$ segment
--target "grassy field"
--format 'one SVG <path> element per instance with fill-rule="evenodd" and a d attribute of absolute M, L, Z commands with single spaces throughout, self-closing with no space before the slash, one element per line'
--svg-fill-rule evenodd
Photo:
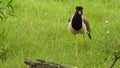
<path fill-rule="evenodd" d="M 6 60 L 0 58 L 0 68 L 27 68 L 27 66 L 23 62 L 25 58 L 28 58 L 34 60 L 38 59 L 42 59 L 47 61 L 54 62 L 61 64 L 73 66 L 77 66 L 79 68 L 109 68 L 111 65 L 114 59 L 113 58 L 115 54 L 120 55 L 120 44 L 120 5 L 120 1 L 118 0 L 91 0 L 93 1 L 87 0 L 37 0 L 13 0 L 12 4 L 14 8 L 16 17 L 10 17 L 8 18 L 4 21 L 0 21 L 0 49 L 1 47 L 0 53 L 1 51 L 0 56 L 6 55 Z M 88 36 L 86 34 L 85 38 L 87 43 L 87 48 L 84 47 L 84 44 L 82 35 L 77 35 L 78 49 L 78 57 L 75 57 L 75 46 L 74 39 L 73 35 L 69 32 L 67 28 L 68 22 L 68 18 L 74 14 L 75 10 L 74 8 L 79 5 L 82 5 L 84 8 L 84 15 L 88 20 L 90 24 L 92 32 L 91 34 L 92 36 L 92 40 L 89 40 Z M 115 68 L 119 68 L 120 66 L 120 58 L 116 63 L 114 67 Z"/>

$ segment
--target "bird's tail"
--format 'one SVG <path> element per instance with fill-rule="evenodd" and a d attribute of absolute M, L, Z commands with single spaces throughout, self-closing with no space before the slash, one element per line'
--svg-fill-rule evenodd
<path fill-rule="evenodd" d="M 88 35 L 91 41 L 92 38 L 89 32 Z"/>

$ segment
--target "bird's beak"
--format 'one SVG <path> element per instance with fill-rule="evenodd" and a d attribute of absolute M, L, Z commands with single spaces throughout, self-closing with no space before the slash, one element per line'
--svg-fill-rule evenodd
<path fill-rule="evenodd" d="M 81 14 L 81 11 L 79 9 L 78 14 Z"/>

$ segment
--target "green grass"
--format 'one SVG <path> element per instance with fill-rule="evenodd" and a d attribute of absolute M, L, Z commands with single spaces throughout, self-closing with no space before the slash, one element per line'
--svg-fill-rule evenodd
<path fill-rule="evenodd" d="M 119 7 L 120 1 L 116 0 L 92 0 L 94 1 L 86 0 L 75 0 L 77 1 L 71 0 L 14 0 L 13 3 L 12 2 L 15 11 L 16 17 L 9 17 L 6 21 L 0 22 L 1 25 L 0 30 L 2 36 L 0 36 L 0 47 L 4 47 L 8 48 L 7 57 L 6 61 L 0 61 L 0 68 L 26 68 L 26 66 L 23 62 L 25 58 L 29 58 L 33 60 L 40 59 L 47 60 L 45 61 L 55 62 L 61 64 L 73 66 L 77 66 L 79 68 L 109 68 L 111 65 L 113 61 L 114 52 L 117 48 L 118 51 L 120 48 L 120 22 L 119 24 L 120 16 Z M 75 57 L 75 46 L 74 39 L 73 35 L 69 32 L 67 28 L 68 22 L 68 18 L 73 15 L 75 10 L 73 9 L 78 5 L 82 5 L 84 8 L 84 16 L 89 20 L 92 32 L 91 34 L 92 36 L 92 40 L 89 40 L 88 36 L 86 34 L 85 38 L 87 43 L 87 48 L 84 48 L 83 38 L 82 35 L 77 35 L 78 47 L 78 58 Z M 116 68 L 120 67 L 120 61 L 119 61 L 115 64 L 115 68 Z"/>

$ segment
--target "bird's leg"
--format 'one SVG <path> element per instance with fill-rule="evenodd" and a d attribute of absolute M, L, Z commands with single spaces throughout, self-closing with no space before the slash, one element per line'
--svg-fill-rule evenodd
<path fill-rule="evenodd" d="M 76 35 L 74 35 L 75 37 L 75 45 L 77 45 L 77 42 Z"/>
<path fill-rule="evenodd" d="M 78 55 L 78 49 L 76 36 L 75 34 L 75 57 L 79 56 Z"/>
<path fill-rule="evenodd" d="M 84 33 L 83 35 L 84 43 L 85 48 L 86 46 L 86 42 L 84 37 Z"/>

